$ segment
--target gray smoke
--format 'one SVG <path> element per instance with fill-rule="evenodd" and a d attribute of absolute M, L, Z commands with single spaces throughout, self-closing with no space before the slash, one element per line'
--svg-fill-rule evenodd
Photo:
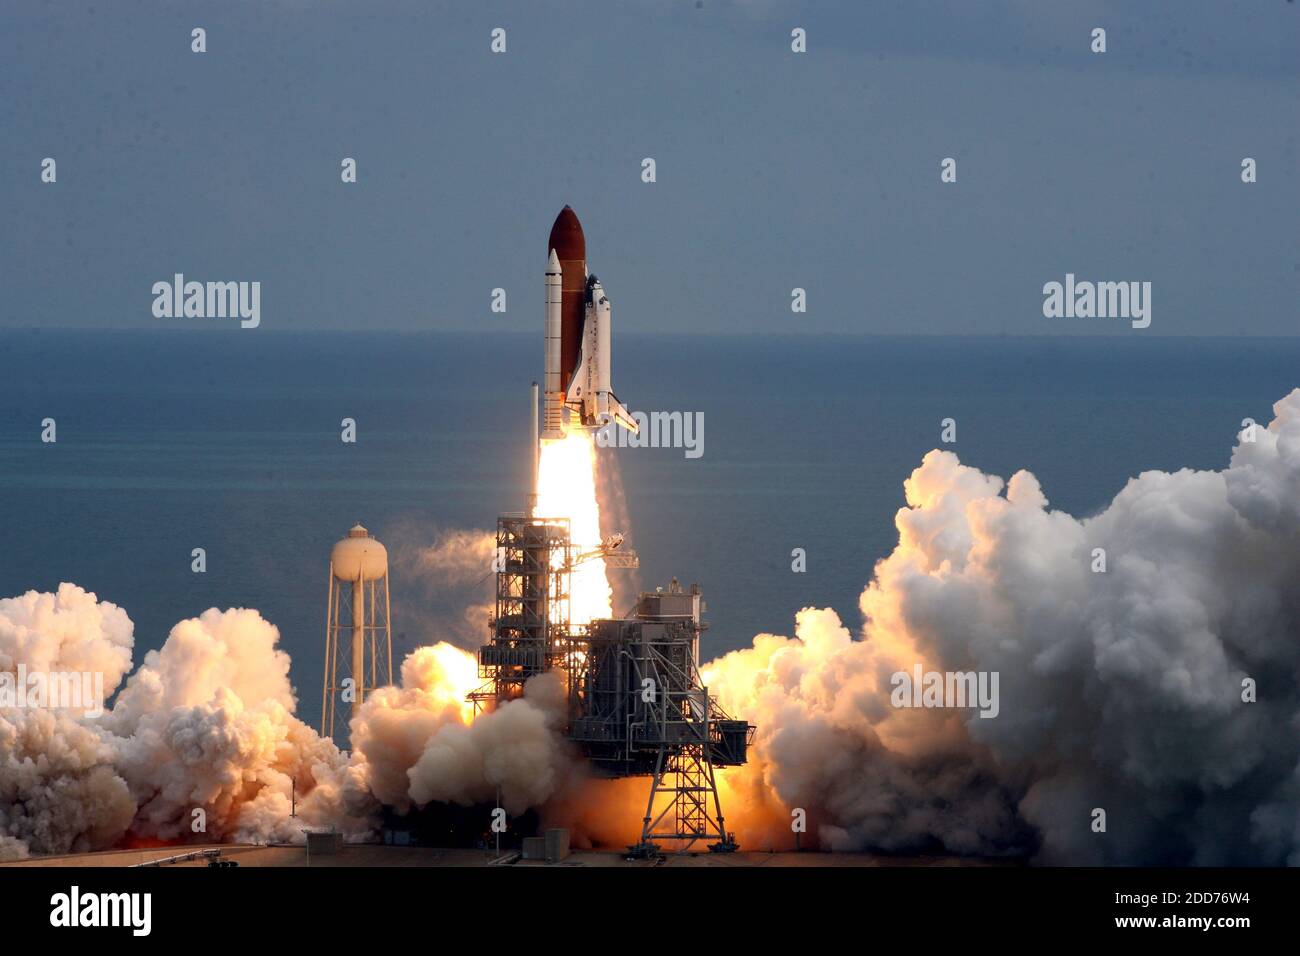
<path fill-rule="evenodd" d="M 1224 472 L 1146 472 L 1131 480 L 1099 515 L 1081 520 L 1051 509 L 1034 475 L 1021 470 L 1007 482 L 963 465 L 951 452 L 931 451 L 905 484 L 908 505 L 897 516 L 899 543 L 862 594 L 863 633 L 854 641 L 831 611 L 803 611 L 793 639 L 768 635 L 708 666 L 711 688 L 729 709 L 760 724 L 757 760 L 732 780 L 761 839 L 789 838 L 789 809 L 803 807 L 821 841 L 835 847 L 1029 853 L 1053 863 L 1300 864 L 1300 604 L 1294 583 L 1300 573 L 1300 393 L 1299 389 L 1275 405 L 1275 421 L 1240 439 Z M 890 706 L 890 675 L 919 663 L 928 671 L 992 671 L 1000 674 L 1000 714 L 984 720 L 971 711 L 902 709 Z M 1106 832 L 1093 832 L 1095 809 L 1106 811 Z M 1094 549 L 1105 549 L 1106 572 L 1095 571 Z M 1252 681 L 1258 701 L 1243 700 Z"/>

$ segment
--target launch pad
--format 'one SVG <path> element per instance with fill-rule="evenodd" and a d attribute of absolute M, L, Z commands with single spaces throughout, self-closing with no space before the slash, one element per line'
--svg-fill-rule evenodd
<path fill-rule="evenodd" d="M 636 433 L 639 424 L 612 392 L 610 302 L 597 278 L 587 272 L 585 235 L 573 210 L 566 205 L 555 220 L 548 240 L 543 405 L 539 424 L 539 385 L 532 383 L 531 419 L 532 478 L 525 512 L 499 515 L 496 538 L 496 596 L 491 639 L 478 650 L 478 673 L 484 684 L 467 696 L 477 713 L 523 697 L 528 681 L 545 674 L 559 675 L 565 694 L 564 734 L 597 774 L 609 778 L 649 776 L 651 785 L 640 837 L 630 849 L 633 856 L 657 857 L 664 842 L 683 853 L 702 840 L 716 853 L 737 850 L 733 835 L 726 830 L 715 769 L 745 763 L 755 728 L 726 714 L 703 685 L 698 665 L 704 606 L 698 584 L 685 592 L 674 579 L 667 589 L 641 593 L 631 617 L 574 620 L 571 585 L 576 567 L 598 559 L 606 569 L 638 567 L 637 556 L 622 547 L 622 535 L 613 535 L 585 552 L 574 544 L 569 519 L 548 517 L 538 508 L 540 440 L 563 440 L 568 427 L 594 431 L 616 425 Z"/>
<path fill-rule="evenodd" d="M 469 695 L 476 708 L 490 709 L 522 696 L 526 681 L 543 673 L 557 673 L 564 683 L 567 706 L 564 733 L 599 775 L 609 778 L 649 776 L 651 787 L 639 842 L 630 848 L 633 855 L 657 856 L 663 843 L 682 853 L 704 840 L 715 853 L 738 849 L 725 824 L 715 776 L 715 768 L 745 764 L 755 727 L 727 715 L 703 686 L 698 667 L 699 639 L 705 627 L 700 587 L 684 591 L 674 580 L 667 589 L 641 593 L 631 618 L 594 620 L 585 625 L 571 622 L 570 583 L 575 566 L 600 558 L 609 567 L 637 567 L 636 555 L 621 550 L 617 536 L 585 554 L 572 545 L 568 521 L 517 514 L 500 515 L 497 528 L 496 606 L 491 639 L 478 652 L 479 676 L 487 682 Z"/>

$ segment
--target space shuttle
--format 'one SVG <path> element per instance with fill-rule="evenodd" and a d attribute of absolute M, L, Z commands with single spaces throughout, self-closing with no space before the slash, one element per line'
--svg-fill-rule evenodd
<path fill-rule="evenodd" d="M 544 396 L 541 438 L 560 439 L 564 432 L 564 409 L 570 409 L 570 428 L 578 421 L 583 428 L 600 429 L 613 422 L 635 433 L 638 426 L 624 405 L 617 398 L 611 389 L 611 311 L 609 299 L 597 277 L 587 273 L 584 232 L 576 215 L 567 204 L 555 219 L 548 241 L 549 256 L 545 282 L 546 294 Z"/>

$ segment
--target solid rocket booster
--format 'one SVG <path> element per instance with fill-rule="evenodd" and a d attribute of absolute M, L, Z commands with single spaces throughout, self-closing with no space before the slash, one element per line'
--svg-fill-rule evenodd
<path fill-rule="evenodd" d="M 561 363 L 562 315 L 562 283 L 561 266 L 556 252 L 553 247 L 550 252 L 546 278 L 546 309 L 544 373 L 543 390 L 545 398 L 545 410 L 543 416 L 543 436 L 559 438 L 562 431 L 562 416 L 564 389 L 562 385 Z"/>
<path fill-rule="evenodd" d="M 545 284 L 546 296 L 543 438 L 553 439 L 563 437 L 563 411 L 567 406 L 585 428 L 599 429 L 613 421 L 635 433 L 636 422 L 613 393 L 611 383 L 611 312 L 609 300 L 597 278 L 587 274 L 584 234 L 580 223 L 571 208 L 566 205 L 554 222 L 548 242 L 549 253 Z"/>

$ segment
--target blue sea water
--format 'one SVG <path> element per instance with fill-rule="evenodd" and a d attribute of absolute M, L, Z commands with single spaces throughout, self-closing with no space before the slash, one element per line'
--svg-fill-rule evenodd
<path fill-rule="evenodd" d="M 461 609 L 487 596 L 489 583 L 438 582 L 416 568 L 413 555 L 448 529 L 493 528 L 497 512 L 521 509 L 528 463 L 525 447 L 529 382 L 539 374 L 540 345 L 533 335 L 26 330 L 0 332 L 5 372 L 0 381 L 0 596 L 74 582 L 125 608 L 136 625 L 136 662 L 178 621 L 210 607 L 255 606 L 281 630 L 305 720 L 318 721 L 328 554 L 331 544 L 359 519 L 391 547 L 396 659 L 421 643 L 464 634 Z M 1083 515 L 1103 508 L 1128 479 L 1147 469 L 1223 468 L 1243 417 L 1268 422 L 1272 404 L 1300 382 L 1300 340 L 1117 338 L 729 338 L 620 336 L 613 377 L 619 394 L 632 408 L 704 413 L 704 456 L 688 460 L 680 449 L 626 449 L 602 452 L 617 468 L 625 496 L 627 544 L 640 552 L 641 569 L 622 592 L 678 578 L 704 586 L 711 625 L 701 651 L 706 658 L 746 644 L 759 631 L 790 633 L 795 611 L 809 605 L 835 607 L 853 630 L 860 624 L 856 601 L 876 562 L 892 550 L 903 481 L 939 439 L 941 419 L 955 418 L 961 460 L 1004 477 L 1023 467 L 1036 473 L 1052 506 Z M 339 441 L 343 417 L 358 421 L 357 444 Z M 41 420 L 56 419 L 58 442 L 41 443 Z M 190 553 L 205 547 L 209 570 L 192 574 Z M 807 549 L 807 573 L 791 572 L 793 548 Z"/>

